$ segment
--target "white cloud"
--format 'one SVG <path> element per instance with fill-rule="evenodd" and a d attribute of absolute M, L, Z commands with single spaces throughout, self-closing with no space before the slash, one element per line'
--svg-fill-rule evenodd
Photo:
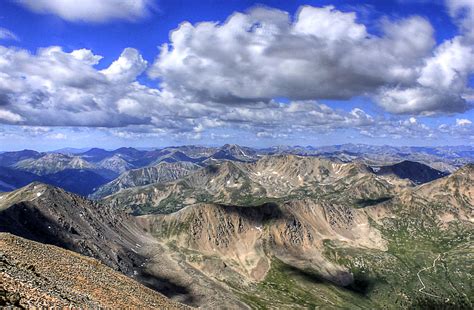
<path fill-rule="evenodd" d="M 125 49 L 120 58 L 104 71 L 99 71 L 93 67 L 103 57 L 95 55 L 89 50 L 77 50 L 70 53 L 65 52 L 59 47 L 52 47 L 41 49 L 34 55 L 24 50 L 0 46 L 0 107 L 16 115 L 21 115 L 21 119 L 9 117 L 10 122 L 14 121 L 29 125 L 64 126 L 102 126 L 107 127 L 150 122 L 150 116 L 135 117 L 134 113 L 122 112 L 117 108 L 117 102 L 131 94 L 137 95 L 149 90 L 131 82 L 145 69 L 146 64 L 135 49 Z M 158 90 L 156 97 L 161 96 Z"/>
<path fill-rule="evenodd" d="M 410 88 L 383 88 L 376 97 L 377 102 L 387 111 L 396 114 L 416 114 L 431 115 L 436 114 L 462 112 L 466 111 L 469 107 L 465 100 L 460 95 L 455 93 L 443 92 L 437 89 L 421 87 L 414 87 Z"/>
<path fill-rule="evenodd" d="M 472 121 L 471 121 L 467 119 L 456 119 L 456 126 L 468 126 L 472 124 Z"/>
<path fill-rule="evenodd" d="M 147 67 L 147 63 L 142 57 L 136 49 L 130 48 L 126 48 L 122 53 L 119 58 L 112 63 L 108 68 L 101 71 L 108 79 L 114 82 L 131 82 L 135 80 Z"/>
<path fill-rule="evenodd" d="M 474 40 L 474 2 L 471 0 L 448 0 L 446 1 L 449 11 L 450 15 L 455 19 L 463 31 L 466 36 L 469 40 Z"/>
<path fill-rule="evenodd" d="M 455 99 L 445 105 L 419 102 L 416 108 L 410 110 L 405 107 L 388 107 L 384 102 L 380 105 L 395 113 L 416 113 L 431 112 L 433 108 L 438 112 L 449 112 L 463 110 L 466 102 L 458 100 L 466 74 L 471 70 L 462 63 L 453 64 L 448 68 L 437 66 L 437 63 L 425 64 L 431 55 L 434 44 L 433 29 L 428 21 L 420 17 L 412 17 L 395 21 L 385 19 L 382 23 L 382 32 L 380 36 L 369 33 L 364 25 L 357 22 L 355 13 L 341 12 L 330 6 L 321 8 L 303 6 L 292 22 L 287 12 L 266 8 L 257 8 L 245 13 L 235 13 L 224 23 L 206 22 L 193 25 L 185 21 L 170 36 L 170 44 L 164 44 L 159 55 L 149 72 L 151 77 L 163 80 L 162 86 L 171 92 L 224 104 L 249 102 L 284 97 L 296 100 L 319 99 L 349 99 L 353 97 L 378 93 L 380 89 L 409 88 L 422 82 L 432 86 L 436 83 L 431 73 L 437 70 L 443 80 L 459 86 L 454 96 L 443 96 L 442 100 Z M 457 60 L 460 55 L 435 56 L 442 64 L 447 60 Z M 455 77 L 451 74 L 461 67 L 465 76 Z M 423 67 L 427 68 L 420 78 Z M 391 101 L 398 104 L 398 100 Z"/>
<path fill-rule="evenodd" d="M 12 32 L 9 30 L 5 28 L 0 27 L 0 40 L 10 40 L 17 41 L 19 40 L 17 36 Z"/>
<path fill-rule="evenodd" d="M 53 133 L 55 134 L 51 134 L 47 136 L 47 138 L 52 139 L 58 140 L 62 140 L 67 139 L 67 135 L 62 133 Z"/>
<path fill-rule="evenodd" d="M 17 114 L 6 110 L 0 109 L 0 122 L 5 123 L 13 123 L 11 124 L 17 123 L 23 120 L 23 118 L 19 115 Z"/>
<path fill-rule="evenodd" d="M 38 13 L 45 13 L 54 14 L 65 20 L 76 22 L 78 21 L 100 23 L 120 19 L 130 21 L 134 21 L 148 15 L 153 7 L 153 0 L 147 0 L 64 0 L 17 0 L 15 1 L 26 8 Z"/>
<path fill-rule="evenodd" d="M 424 18 L 414 17 L 398 20 L 382 19 L 380 36 L 369 33 L 364 25 L 358 22 L 354 13 L 341 12 L 332 7 L 317 8 L 306 6 L 300 9 L 294 20 L 286 12 L 265 8 L 256 8 L 246 13 L 235 13 L 224 23 L 181 24 L 171 35 L 170 44 L 164 45 L 148 74 L 163 81 L 160 88 L 153 88 L 139 83 L 139 76 L 148 69 L 148 64 L 136 49 L 128 48 L 107 68 L 100 70 L 96 67 L 103 57 L 85 48 L 67 52 L 56 46 L 40 49 L 35 54 L 18 48 L 0 46 L 0 123 L 33 126 L 99 127 L 123 139 L 146 137 L 176 136 L 194 139 L 219 133 L 219 129 L 248 132 L 257 137 L 288 137 L 350 129 L 372 137 L 436 136 L 443 129 L 427 127 L 417 115 L 430 115 L 462 112 L 469 109 L 473 91 L 466 84 L 474 68 L 473 47 L 460 35 L 435 47 L 432 26 Z M 372 115 L 359 108 L 340 110 L 321 103 L 320 98 L 350 99 L 354 96 L 370 96 L 389 113 L 408 115 L 396 118 Z M 450 131 L 465 135 L 473 131 L 470 124 L 461 130 L 454 125 L 447 125 Z M 289 97 L 290 103 L 278 102 L 277 97 Z"/>

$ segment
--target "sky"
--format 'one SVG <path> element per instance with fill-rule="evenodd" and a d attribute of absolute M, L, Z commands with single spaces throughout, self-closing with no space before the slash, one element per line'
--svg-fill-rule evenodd
<path fill-rule="evenodd" d="M 327 145 L 349 143 L 432 146 L 449 145 L 474 145 L 474 0 L 301 1 L 281 0 L 268 1 L 226 0 L 2 0 L 0 4 L 0 151 L 25 149 L 50 150 L 66 147 L 158 147 L 184 144 L 219 145 L 230 143 L 259 147 L 278 145 Z"/>

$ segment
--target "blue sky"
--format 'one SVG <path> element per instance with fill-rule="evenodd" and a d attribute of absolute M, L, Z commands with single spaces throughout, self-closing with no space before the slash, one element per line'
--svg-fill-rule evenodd
<path fill-rule="evenodd" d="M 215 1 L 112 0 L 96 1 L 7 0 L 0 2 L 0 151 L 29 148 L 45 150 L 67 147 L 161 146 L 183 144 L 209 144 L 237 143 L 252 146 L 265 146 L 281 144 L 322 145 L 355 142 L 373 144 L 411 145 L 439 145 L 474 144 L 474 113 L 472 109 L 474 94 L 474 4 L 468 0 L 426 1 Z"/>

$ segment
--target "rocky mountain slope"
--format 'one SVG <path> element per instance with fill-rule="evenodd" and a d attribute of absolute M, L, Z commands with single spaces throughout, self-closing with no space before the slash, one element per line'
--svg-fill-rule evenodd
<path fill-rule="evenodd" d="M 136 248 L 147 240 L 142 238 L 140 229 L 131 217 L 111 209 L 51 186 L 39 183 L 33 183 L 14 192 L 0 194 L 0 231 L 7 232 L 35 241 L 56 245 L 89 256 L 97 258 L 109 266 L 128 274 L 133 274 L 134 267 L 141 263 L 141 257 L 135 253 Z"/>
<path fill-rule="evenodd" d="M 409 161 L 403 161 L 393 165 L 378 167 L 374 167 L 374 169 L 378 175 L 385 175 L 392 174 L 402 179 L 408 179 L 417 184 L 423 184 L 448 175 L 448 173 L 437 170 L 430 167 L 426 165 L 420 163 Z"/>
<path fill-rule="evenodd" d="M 215 307 L 219 304 L 231 308 L 244 306 L 236 297 L 214 280 L 203 275 L 197 270 L 179 258 L 179 253 L 168 250 L 150 235 L 146 233 L 133 217 L 117 210 L 66 192 L 64 190 L 40 183 L 34 183 L 15 191 L 0 194 L 0 233 L 4 232 L 45 244 L 51 244 L 86 256 L 95 258 L 104 264 L 175 300 L 194 306 Z M 43 263 L 48 264 L 47 260 Z"/>
<path fill-rule="evenodd" d="M 315 157 L 305 157 L 290 155 L 266 156 L 255 163 L 247 163 L 226 161 L 205 167 L 176 182 L 155 184 L 127 189 L 108 197 L 106 201 L 115 206 L 128 208 L 136 214 L 151 212 L 162 213 L 168 213 L 198 202 L 209 202 L 239 205 L 257 205 L 267 201 L 282 200 L 293 198 L 329 196 L 336 200 L 342 197 L 338 193 L 344 192 L 355 201 L 363 201 L 390 197 L 400 189 L 412 184 L 393 175 L 381 176 L 375 175 L 369 167 L 362 164 L 352 163 L 340 163 Z"/>
<path fill-rule="evenodd" d="M 253 307 L 305 308 L 309 307 L 360 308 L 377 308 L 398 309 L 402 308 L 471 307 L 474 301 L 470 289 L 472 274 L 472 260 L 465 258 L 472 256 L 474 224 L 474 170 L 472 166 L 466 166 L 451 175 L 420 186 L 400 188 L 390 199 L 365 205 L 356 204 L 347 194 L 337 199 L 331 195 L 321 195 L 316 198 L 293 198 L 282 201 L 254 206 L 242 206 L 202 203 L 192 204 L 174 213 L 163 215 L 146 215 L 138 217 L 143 226 L 170 249 L 183 254 L 185 261 L 209 276 L 225 283 L 245 302 Z M 374 183 L 375 177 L 366 181 Z"/>
<path fill-rule="evenodd" d="M 0 307 L 27 308 L 48 307 L 99 308 L 150 308 L 187 309 L 188 307 L 177 303 L 102 264 L 97 260 L 53 246 L 35 242 L 5 233 L 0 233 L 0 293 Z"/>
<path fill-rule="evenodd" d="M 17 162 L 14 166 L 14 168 L 25 171 L 37 174 L 38 175 L 45 175 L 55 173 L 61 171 L 65 169 L 95 169 L 96 167 L 92 164 L 84 160 L 77 156 L 73 156 L 61 154 L 54 154 L 50 153 L 36 159 L 27 159 Z"/>
<path fill-rule="evenodd" d="M 0 167 L 0 192 L 5 191 L 11 191 L 24 186 L 32 182 L 38 181 L 42 180 L 42 177 L 28 172 L 20 171 L 11 168 L 5 167 Z"/>
<path fill-rule="evenodd" d="M 142 186 L 157 183 L 163 183 L 179 179 L 184 177 L 201 167 L 197 165 L 189 162 L 179 162 L 171 163 L 163 162 L 155 166 L 153 166 L 130 170 L 122 174 L 117 178 L 110 182 L 100 187 L 91 197 L 96 199 L 111 195 L 127 188 Z"/>

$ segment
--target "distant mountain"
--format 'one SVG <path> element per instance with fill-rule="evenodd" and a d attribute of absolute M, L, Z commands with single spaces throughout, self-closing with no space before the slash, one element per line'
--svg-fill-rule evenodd
<path fill-rule="evenodd" d="M 197 163 L 202 161 L 206 158 L 196 158 L 190 157 L 184 153 L 178 150 L 172 149 L 165 149 L 160 151 L 160 152 L 155 154 L 156 158 L 151 164 L 151 166 L 157 165 L 158 164 L 162 162 L 172 163 L 175 162 L 186 162 Z"/>
<path fill-rule="evenodd" d="M 208 161 L 211 160 L 227 160 L 236 161 L 249 162 L 254 161 L 258 159 L 258 153 L 253 149 L 247 147 L 243 147 L 233 144 L 226 144 L 213 154 L 209 157 Z"/>
<path fill-rule="evenodd" d="M 77 155 L 86 160 L 90 162 L 98 162 L 104 159 L 113 155 L 114 154 L 113 152 L 98 148 L 93 148 L 85 152 L 77 154 Z"/>
<path fill-rule="evenodd" d="M 8 167 L 13 165 L 20 161 L 28 159 L 35 159 L 39 158 L 44 155 L 40 153 L 32 150 L 22 150 L 24 151 L 9 152 L 5 152 L 0 154 L 0 166 Z"/>
<path fill-rule="evenodd" d="M 52 174 L 46 175 L 43 178 L 43 182 L 59 187 L 70 192 L 84 196 L 87 196 L 92 193 L 98 188 L 111 180 L 106 178 L 95 172 L 90 170 L 72 169 L 65 169 Z"/>
<path fill-rule="evenodd" d="M 394 174 L 395 175 L 402 179 L 408 179 L 417 184 L 423 184 L 448 175 L 448 173 L 442 172 L 420 163 L 409 161 L 404 161 L 393 165 L 378 167 L 374 169 L 378 175 Z"/>
<path fill-rule="evenodd" d="M 139 160 L 148 152 L 146 151 L 138 150 L 134 148 L 130 147 L 123 147 L 113 151 L 112 150 L 113 154 L 117 154 L 121 155 L 125 158 L 127 158 L 131 161 L 135 160 Z"/>
<path fill-rule="evenodd" d="M 255 205 L 263 202 L 278 199 L 282 200 L 292 197 L 319 196 L 324 195 L 335 200 L 350 198 L 355 204 L 358 200 L 390 197 L 400 189 L 413 184 L 392 175 L 376 176 L 368 166 L 358 163 L 341 163 L 317 157 L 305 157 L 290 155 L 279 156 L 266 156 L 255 162 L 249 163 L 228 160 L 204 167 L 177 181 L 165 184 L 161 183 L 126 189 L 107 197 L 106 201 L 115 206 L 130 208 L 134 213 L 139 214 L 148 212 L 155 213 L 169 213 L 198 202 L 208 202 L 241 205 Z M 343 197 L 337 194 L 343 192 L 349 197 Z"/>
<path fill-rule="evenodd" d="M 200 166 L 187 162 L 177 162 L 171 163 L 163 162 L 155 166 L 141 168 L 127 171 L 114 180 L 100 187 L 91 197 L 97 199 L 116 193 L 123 189 L 157 183 L 162 183 L 172 181 L 183 177 L 200 168 Z"/>
<path fill-rule="evenodd" d="M 127 161 L 119 154 L 115 154 L 110 157 L 107 157 L 102 160 L 96 164 L 97 166 L 98 167 L 112 171 L 113 171 L 118 174 L 120 174 L 126 171 L 137 167 Z"/>
<path fill-rule="evenodd" d="M 81 154 L 91 149 L 89 148 L 71 148 L 67 147 L 69 148 L 63 148 L 52 151 L 47 152 L 49 153 L 53 153 L 70 154 Z"/>
<path fill-rule="evenodd" d="M 96 166 L 93 164 L 88 162 L 77 156 L 66 155 L 62 154 L 46 154 L 36 159 L 26 159 L 16 163 L 13 167 L 17 169 L 30 172 L 39 175 L 43 175 L 55 173 L 67 169 L 96 169 Z"/>
<path fill-rule="evenodd" d="M 282 154 L 290 154 L 306 156 L 318 156 L 338 160 L 345 162 L 350 161 L 361 161 L 369 165 L 380 165 L 395 164 L 405 160 L 419 162 L 441 171 L 446 172 L 451 172 L 466 164 L 474 161 L 474 146 L 438 147 L 407 147 L 369 145 L 361 144 L 341 144 L 343 145 L 319 146 L 315 147 L 309 146 L 279 146 L 257 150 L 261 154 L 275 155 Z"/>
<path fill-rule="evenodd" d="M 32 182 L 39 181 L 43 181 L 43 178 L 35 174 L 23 171 L 16 170 L 11 168 L 4 167 L 0 167 L 0 191 L 11 191 L 27 185 Z"/>
<path fill-rule="evenodd" d="M 213 147 L 203 146 L 189 145 L 185 145 L 183 146 L 172 146 L 164 148 L 163 150 L 177 150 L 183 153 L 192 158 L 198 159 L 201 158 L 206 158 L 210 156 L 215 153 L 218 149 L 219 148 Z"/>

